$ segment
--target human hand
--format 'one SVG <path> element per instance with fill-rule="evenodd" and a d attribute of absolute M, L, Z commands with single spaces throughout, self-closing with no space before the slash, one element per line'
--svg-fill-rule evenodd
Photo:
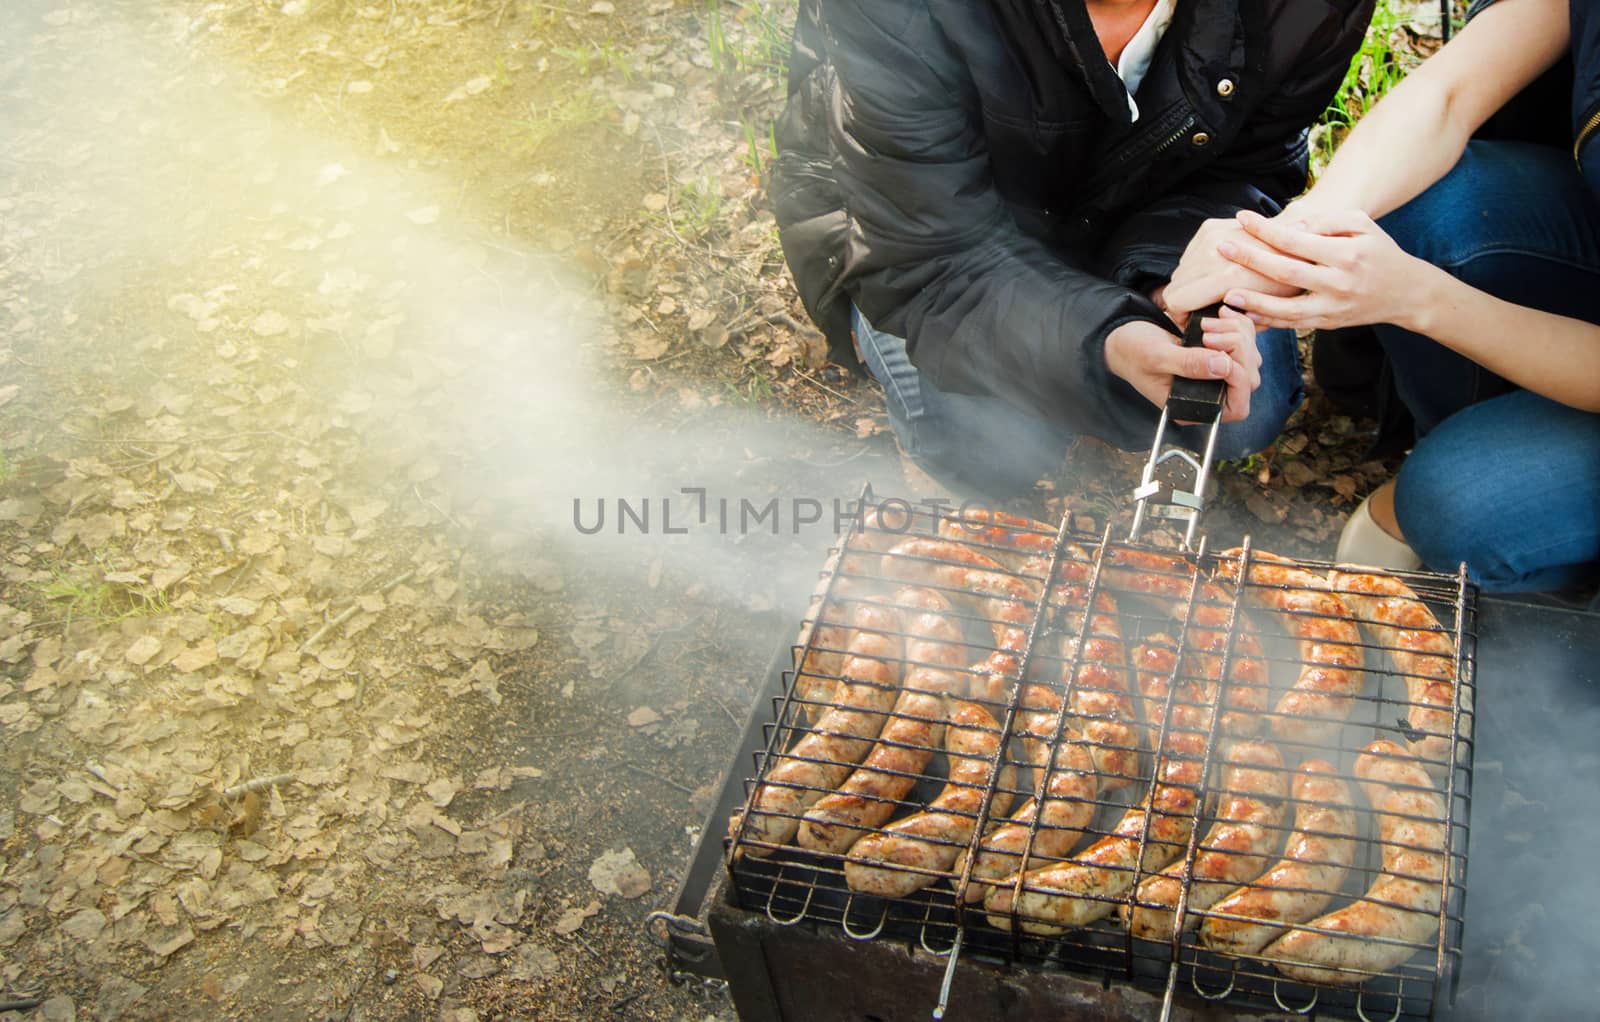
<path fill-rule="evenodd" d="M 1157 302 L 1182 329 L 1192 311 L 1219 302 L 1230 289 L 1245 289 L 1261 293 L 1288 295 L 1296 291 L 1219 254 L 1219 246 L 1225 243 L 1236 245 L 1257 245 L 1235 218 L 1205 220 L 1187 246 L 1179 264 Z"/>
<path fill-rule="evenodd" d="M 1259 325 L 1306 329 L 1384 323 L 1407 326 L 1413 309 L 1419 271 L 1427 265 L 1402 251 L 1371 218 L 1356 210 L 1308 213 L 1291 221 L 1282 216 L 1270 219 L 1242 210 L 1237 219 L 1248 236 L 1262 244 L 1239 244 L 1229 239 L 1218 244 L 1224 258 L 1279 285 L 1275 293 L 1248 287 L 1229 288 L 1225 296 L 1227 303 L 1248 313 Z M 1286 297 L 1283 288 L 1293 289 Z"/>
<path fill-rule="evenodd" d="M 1126 381 L 1155 406 L 1165 406 L 1174 375 L 1204 380 L 1219 379 L 1226 382 L 1223 421 L 1237 421 L 1248 417 L 1251 392 L 1260 385 L 1261 356 L 1255 341 L 1255 325 L 1243 314 L 1224 307 L 1220 316 L 1202 319 L 1203 347 L 1183 347 L 1181 339 L 1150 321 L 1130 321 L 1108 333 L 1104 347 L 1107 369 Z"/>

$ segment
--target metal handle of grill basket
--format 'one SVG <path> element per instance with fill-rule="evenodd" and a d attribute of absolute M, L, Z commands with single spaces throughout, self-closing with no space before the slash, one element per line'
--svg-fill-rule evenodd
<path fill-rule="evenodd" d="M 1227 385 L 1224 380 L 1201 380 L 1175 376 L 1166 404 L 1167 415 L 1171 420 L 1192 422 L 1211 425 L 1222 411 Z M 1183 347 L 1203 347 L 1201 319 L 1219 316 L 1222 304 L 1216 303 L 1195 311 L 1191 314 L 1183 335 Z"/>
<path fill-rule="evenodd" d="M 1173 507 L 1150 512 L 1188 520 L 1183 546 L 1192 550 L 1205 493 L 1206 478 L 1213 456 L 1225 398 L 1226 384 L 1224 380 L 1203 380 L 1175 377 L 1163 409 L 1139 487 L 1134 491 L 1135 513 L 1129 536 L 1129 541 L 1137 541 L 1147 512 L 1147 503 L 1161 490 L 1154 477 L 1156 466 L 1169 458 L 1179 458 L 1196 471 L 1193 492 L 1175 490 L 1172 496 Z M 1180 448 L 1163 450 L 1168 425 L 1180 421 L 1197 422 L 1207 426 L 1203 455 L 1198 461 Z M 1183 336 L 1183 347 L 1203 347 L 1202 319 L 1220 315 L 1221 303 L 1216 303 L 1192 312 Z"/>

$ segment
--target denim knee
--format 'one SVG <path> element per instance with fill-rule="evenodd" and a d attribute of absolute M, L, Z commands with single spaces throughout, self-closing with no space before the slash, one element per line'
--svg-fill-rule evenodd
<path fill-rule="evenodd" d="M 1487 592 L 1527 592 L 1531 590 L 1562 589 L 1583 575 L 1578 565 L 1566 566 L 1546 562 L 1539 554 L 1539 524 L 1508 508 L 1503 480 L 1483 480 L 1470 461 L 1448 451 L 1441 453 L 1424 441 L 1410 454 L 1395 481 L 1395 517 L 1406 540 L 1428 568 L 1453 574 L 1465 562 L 1468 576 Z"/>
<path fill-rule="evenodd" d="M 1287 421 L 1304 400 L 1305 392 L 1298 352 L 1298 344 L 1293 331 L 1286 329 L 1263 330 L 1257 337 L 1263 356 L 1261 385 L 1251 396 L 1251 412 L 1244 421 L 1225 424 L 1219 433 L 1216 455 L 1218 459 L 1233 460 L 1243 458 L 1267 448 L 1280 436 Z"/>
<path fill-rule="evenodd" d="M 1395 502 L 1396 519 L 1407 542 L 1431 570 L 1453 573 L 1464 561 L 1472 578 L 1491 590 L 1514 585 L 1518 576 L 1501 555 L 1493 533 L 1483 527 L 1495 517 L 1495 496 L 1492 487 L 1465 486 L 1459 468 L 1450 458 L 1430 457 L 1425 447 L 1406 461 L 1396 479 Z"/>

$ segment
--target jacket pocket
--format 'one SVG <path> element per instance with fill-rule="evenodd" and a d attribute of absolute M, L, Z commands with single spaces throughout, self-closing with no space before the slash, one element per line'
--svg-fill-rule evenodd
<path fill-rule="evenodd" d="M 849 218 L 842 209 L 834 208 L 826 212 L 778 226 L 780 243 L 803 304 L 812 319 L 827 337 L 831 360 L 843 365 L 854 366 L 856 361 L 850 340 L 849 303 L 842 290 L 845 246 L 849 230 Z"/>

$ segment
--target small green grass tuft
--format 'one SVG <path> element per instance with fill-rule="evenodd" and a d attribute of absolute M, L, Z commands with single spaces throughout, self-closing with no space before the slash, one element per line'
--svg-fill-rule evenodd
<path fill-rule="evenodd" d="M 65 607 L 65 628 L 69 629 L 74 620 L 109 622 L 170 612 L 170 604 L 164 594 L 145 592 L 139 587 L 123 582 L 114 582 L 97 573 L 85 574 L 56 569 L 48 581 L 34 583 L 33 588 L 40 598 L 48 603 Z"/>
<path fill-rule="evenodd" d="M 723 210 L 724 201 L 720 185 L 714 177 L 707 175 L 696 180 L 679 184 L 674 187 L 671 210 L 674 229 L 686 239 L 695 240 L 705 236 L 716 224 Z"/>
<path fill-rule="evenodd" d="M 753 73 L 766 76 L 775 82 L 781 82 L 786 75 L 790 48 L 790 34 L 795 12 L 793 3 L 759 3 L 754 0 L 706 0 L 706 26 L 708 50 L 714 72 L 728 80 Z"/>
<path fill-rule="evenodd" d="M 580 76 L 588 77 L 592 74 L 615 73 L 626 83 L 632 83 L 634 75 L 632 64 L 623 49 L 609 38 L 602 43 L 589 42 L 582 46 L 562 47 L 553 47 L 550 52 L 554 55 L 569 61 Z"/>
<path fill-rule="evenodd" d="M 542 105 L 530 102 L 526 116 L 518 123 L 517 137 L 520 144 L 530 153 L 537 150 L 563 132 L 573 128 L 598 122 L 604 118 L 609 108 L 609 103 L 592 90 L 584 89 L 557 103 Z"/>
<path fill-rule="evenodd" d="M 734 401 L 742 405 L 755 406 L 771 401 L 774 394 L 771 381 L 758 372 L 752 371 L 741 387 L 725 380 L 724 385 Z"/>
<path fill-rule="evenodd" d="M 1314 175 L 1325 166 L 1339 143 L 1362 115 L 1400 82 L 1408 72 L 1421 62 L 1423 56 L 1408 48 L 1396 48 L 1396 41 L 1405 37 L 1401 29 L 1416 17 L 1416 5 L 1405 0 L 1379 0 L 1362 45 L 1354 57 L 1336 95 L 1317 127 L 1312 130 L 1312 166 Z"/>

